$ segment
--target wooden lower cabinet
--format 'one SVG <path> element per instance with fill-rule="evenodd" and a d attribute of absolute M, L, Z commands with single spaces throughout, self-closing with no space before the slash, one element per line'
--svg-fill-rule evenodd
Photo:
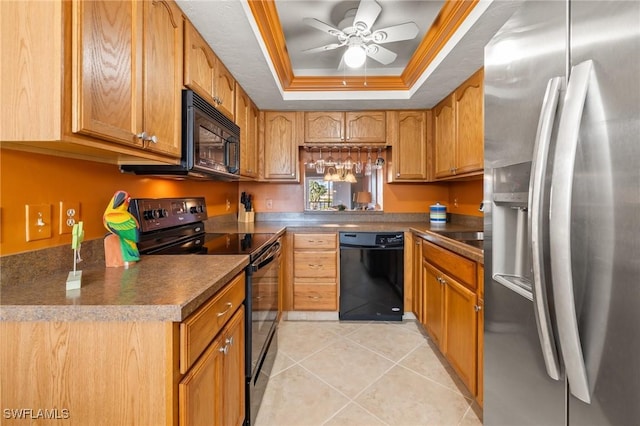
<path fill-rule="evenodd" d="M 293 310 L 336 311 L 338 307 L 338 266 L 337 234 L 333 233 L 322 234 L 310 233 L 295 233 L 293 240 Z"/>
<path fill-rule="evenodd" d="M 477 267 L 476 263 L 425 240 L 422 240 L 422 296 L 423 326 L 471 393 L 477 397 L 480 404 L 482 400 L 482 348 L 483 306 L 477 292 L 482 288 L 482 283 L 478 278 L 483 266 Z"/>
<path fill-rule="evenodd" d="M 475 310 L 476 300 L 476 294 L 454 279 L 443 274 L 444 298 L 444 321 L 444 354 L 467 387 L 475 394 L 476 390 L 477 358 L 477 315 Z"/>
<path fill-rule="evenodd" d="M 444 289 L 440 280 L 439 271 L 428 262 L 424 260 L 422 261 L 423 269 L 424 297 L 424 325 L 436 344 L 441 348 L 443 344 L 443 334 L 444 330 L 443 321 L 444 320 L 443 311 Z"/>
<path fill-rule="evenodd" d="M 238 426 L 243 424 L 245 415 L 244 358 L 244 308 L 241 306 L 217 337 L 209 346 L 191 369 L 184 377 L 179 386 L 179 401 L 180 425 L 203 425 Z"/>
<path fill-rule="evenodd" d="M 242 425 L 245 419 L 244 322 L 244 273 L 241 273 L 181 323 L 157 321 L 48 321 L 18 322 L 0 321 L 0 390 L 0 407 L 21 411 L 23 416 L 36 416 L 38 409 L 48 410 L 48 415 L 60 416 L 50 423 L 62 421 L 66 424 L 106 426 L 121 424 L 152 425 L 212 425 L 231 426 Z M 26 424 L 23 419 L 4 417 L 1 424 Z"/>

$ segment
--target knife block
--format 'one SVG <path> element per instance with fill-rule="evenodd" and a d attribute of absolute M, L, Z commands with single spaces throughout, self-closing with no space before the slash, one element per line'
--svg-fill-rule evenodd
<path fill-rule="evenodd" d="M 251 211 L 248 212 L 241 206 L 238 212 L 238 222 L 242 222 L 245 223 L 254 222 L 255 212 Z"/>

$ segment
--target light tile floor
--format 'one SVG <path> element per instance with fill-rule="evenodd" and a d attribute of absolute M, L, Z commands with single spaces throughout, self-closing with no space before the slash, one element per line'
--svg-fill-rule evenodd
<path fill-rule="evenodd" d="M 260 426 L 315 426 L 325 425 L 372 426 L 481 425 L 478 415 L 481 410 L 431 342 L 413 320 L 398 322 L 282 321 L 279 328 L 277 357 L 255 425 Z"/>

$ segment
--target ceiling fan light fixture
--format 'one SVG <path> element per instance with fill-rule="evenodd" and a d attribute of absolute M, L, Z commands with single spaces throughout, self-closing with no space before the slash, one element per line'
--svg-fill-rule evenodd
<path fill-rule="evenodd" d="M 350 46 L 345 52 L 343 57 L 345 64 L 351 68 L 359 68 L 365 63 L 366 59 L 366 53 L 364 49 L 360 46 Z"/>

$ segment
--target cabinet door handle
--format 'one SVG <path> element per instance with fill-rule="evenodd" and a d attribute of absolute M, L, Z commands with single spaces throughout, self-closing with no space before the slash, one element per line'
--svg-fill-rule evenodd
<path fill-rule="evenodd" d="M 475 312 L 479 312 L 482 308 L 482 307 L 478 305 L 474 305 L 474 308 Z"/>
<path fill-rule="evenodd" d="M 225 355 L 229 354 L 228 353 L 228 347 L 226 344 L 225 346 L 220 348 L 219 351 L 223 353 Z"/>
<path fill-rule="evenodd" d="M 136 134 L 136 137 L 139 139 L 144 140 L 142 141 L 147 140 L 147 133 L 143 131 L 143 132 Z"/>
<path fill-rule="evenodd" d="M 233 336 L 230 337 L 225 340 L 225 343 L 229 345 L 230 346 L 232 346 L 234 342 Z"/>
<path fill-rule="evenodd" d="M 218 317 L 224 316 L 232 307 L 233 305 L 231 302 L 227 302 L 226 305 L 227 307 L 228 308 L 223 311 L 218 313 L 217 316 Z"/>

